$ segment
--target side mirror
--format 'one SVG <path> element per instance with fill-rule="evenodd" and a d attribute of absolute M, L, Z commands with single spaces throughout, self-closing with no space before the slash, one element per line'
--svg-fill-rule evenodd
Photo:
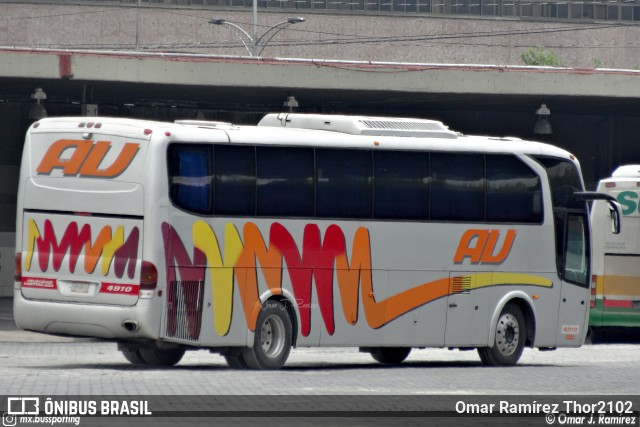
<path fill-rule="evenodd" d="M 614 197 L 608 194 L 595 192 L 576 192 L 575 195 L 576 199 L 581 201 L 606 200 L 609 208 L 611 220 L 611 230 L 613 234 L 619 234 L 621 230 L 621 212 L 620 205 Z"/>
<path fill-rule="evenodd" d="M 620 218 L 621 218 L 620 204 L 616 201 L 608 200 L 608 207 L 610 212 L 611 222 L 611 230 L 613 234 L 619 234 L 621 230 Z"/>

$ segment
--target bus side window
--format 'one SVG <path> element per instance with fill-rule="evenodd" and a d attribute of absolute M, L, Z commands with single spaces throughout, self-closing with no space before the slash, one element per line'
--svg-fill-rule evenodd
<path fill-rule="evenodd" d="M 316 153 L 317 181 L 317 204 L 316 211 L 318 217 L 347 218 L 372 218 L 372 175 L 371 152 L 367 150 L 351 150 L 317 149 Z"/>
<path fill-rule="evenodd" d="M 587 222 L 586 218 L 580 214 L 567 214 L 567 227 L 565 247 L 566 251 L 563 276 L 565 280 L 583 285 L 588 285 L 587 277 L 589 256 L 586 236 Z"/>
<path fill-rule="evenodd" d="M 257 160 L 257 216 L 313 217 L 314 204 L 314 154 L 312 149 L 288 147 L 258 147 L 256 152 Z"/>
<path fill-rule="evenodd" d="M 172 144 L 169 149 L 169 173 L 171 201 L 178 207 L 191 212 L 209 215 L 212 211 L 212 180 L 213 176 L 212 165 L 212 147 L 204 145 L 195 145 Z"/>
<path fill-rule="evenodd" d="M 255 147 L 237 146 L 215 145 L 215 168 L 216 172 L 215 189 L 215 215 L 236 215 L 255 216 L 256 188 L 255 163 Z"/>
<path fill-rule="evenodd" d="M 398 219 L 427 220 L 429 213 L 429 191 L 430 187 L 429 154 L 425 152 L 397 151 L 376 151 L 374 155 L 374 218 L 381 219 Z"/>
<path fill-rule="evenodd" d="M 512 156 L 496 155 L 488 155 L 486 159 L 487 177 L 487 222 L 535 223 L 542 223 L 542 191 L 540 177 L 527 166 L 518 159 Z"/>
<path fill-rule="evenodd" d="M 485 222 L 485 194 L 484 183 L 485 179 L 484 162 L 484 156 L 477 154 L 447 153 L 432 153 L 431 158 L 432 185 L 431 196 L 431 220 Z"/>

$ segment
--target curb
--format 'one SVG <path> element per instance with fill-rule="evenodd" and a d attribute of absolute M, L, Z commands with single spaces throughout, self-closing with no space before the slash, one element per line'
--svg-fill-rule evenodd
<path fill-rule="evenodd" d="M 98 342 L 98 340 L 91 338 L 72 337 L 51 335 L 21 330 L 13 330 L 11 331 L 0 331 L 0 343 L 67 343 L 90 342 Z"/>

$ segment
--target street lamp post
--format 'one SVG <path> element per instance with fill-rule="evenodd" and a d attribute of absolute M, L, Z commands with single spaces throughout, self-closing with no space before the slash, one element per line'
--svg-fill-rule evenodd
<path fill-rule="evenodd" d="M 137 52 L 138 51 L 140 46 L 139 36 L 140 26 L 140 0 L 137 0 L 136 11 L 136 39 L 135 44 L 136 44 L 135 48 Z"/>
<path fill-rule="evenodd" d="M 291 17 L 286 20 L 275 25 L 270 28 L 258 37 L 257 30 L 257 0 L 253 0 L 253 36 L 239 26 L 220 18 L 212 19 L 208 21 L 211 24 L 224 26 L 238 36 L 249 53 L 253 57 L 259 57 L 264 49 L 273 37 L 281 30 L 290 25 L 306 21 L 303 17 Z"/>

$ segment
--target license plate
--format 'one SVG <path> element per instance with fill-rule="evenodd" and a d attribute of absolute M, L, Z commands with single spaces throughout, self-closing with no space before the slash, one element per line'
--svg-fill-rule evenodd
<path fill-rule="evenodd" d="M 78 294 L 88 294 L 89 292 L 89 283 L 71 283 L 69 288 L 70 292 Z"/>

